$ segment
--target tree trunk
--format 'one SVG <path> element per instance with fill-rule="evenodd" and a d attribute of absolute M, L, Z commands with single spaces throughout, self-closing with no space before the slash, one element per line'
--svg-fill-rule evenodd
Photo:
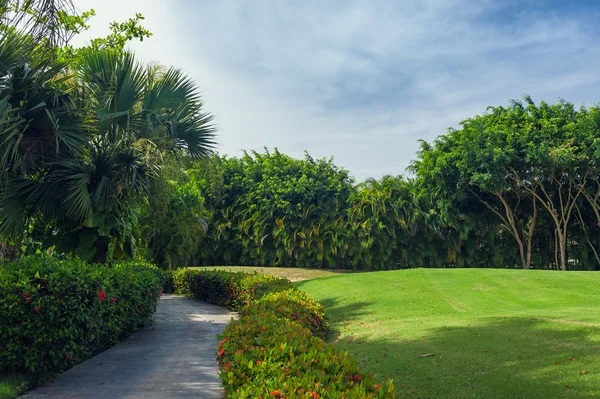
<path fill-rule="evenodd" d="M 566 237 L 562 237 L 561 239 L 560 246 L 560 260 L 561 262 L 560 267 L 562 271 L 566 271 L 567 269 L 567 258 L 566 249 L 567 251 L 566 244 Z"/>

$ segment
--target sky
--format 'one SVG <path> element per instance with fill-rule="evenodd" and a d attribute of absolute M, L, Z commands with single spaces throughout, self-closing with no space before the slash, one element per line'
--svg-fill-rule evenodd
<path fill-rule="evenodd" d="M 536 101 L 556 102 L 562 99 L 581 105 L 593 105 L 600 100 L 600 5 L 597 1 L 541 0 L 413 0 L 409 1 L 295 0 L 73 0 L 79 10 L 95 9 L 97 15 L 90 21 L 91 29 L 74 40 L 80 45 L 91 38 L 106 35 L 110 21 L 124 21 L 139 12 L 146 18 L 143 23 L 154 35 L 141 43 L 132 43 L 129 48 L 146 61 L 181 68 L 197 82 L 205 100 L 205 109 L 215 115 L 219 153 L 237 157 L 245 150 L 277 149 L 294 157 L 302 157 L 306 149 L 314 158 L 333 157 L 336 164 L 349 170 L 357 180 L 386 175 L 407 175 L 406 168 L 416 156 L 420 140 L 431 141 L 466 118 L 485 112 L 488 106 L 508 105 L 509 100 L 529 95 Z"/>

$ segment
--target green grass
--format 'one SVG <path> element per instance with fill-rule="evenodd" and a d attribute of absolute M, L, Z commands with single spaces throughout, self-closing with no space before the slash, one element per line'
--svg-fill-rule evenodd
<path fill-rule="evenodd" d="M 189 267 L 190 269 L 207 270 L 225 270 L 233 272 L 245 272 L 250 273 L 257 272 L 275 276 L 287 278 L 292 281 L 300 281 L 318 278 L 336 276 L 353 272 L 354 271 L 342 270 L 314 269 L 292 268 L 270 267 L 231 266 L 208 266 L 204 267 Z"/>
<path fill-rule="evenodd" d="M 479 269 L 416 269 L 412 270 L 353 274 L 312 280 L 296 283 L 299 287 L 324 304 L 330 317 L 333 331 L 329 340 L 355 356 L 366 371 L 378 377 L 390 377 L 394 379 L 399 397 L 429 398 L 579 398 L 600 396 L 600 273 Z"/>
<path fill-rule="evenodd" d="M 26 380 L 20 377 L 16 376 L 5 376 L 0 374 L 0 399 L 11 399 L 15 398 L 26 390 L 28 385 Z"/>

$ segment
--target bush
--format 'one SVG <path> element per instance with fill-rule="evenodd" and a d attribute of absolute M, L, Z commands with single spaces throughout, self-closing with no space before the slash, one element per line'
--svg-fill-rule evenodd
<path fill-rule="evenodd" d="M 355 361 L 344 352 L 336 351 L 334 347 L 326 344 L 322 339 L 313 336 L 308 329 L 291 320 L 284 319 L 269 310 L 264 310 L 246 315 L 228 325 L 217 348 L 220 373 L 228 398 L 317 398 L 321 397 L 342 398 L 391 398 L 395 396 L 393 384 L 390 380 L 382 387 L 361 373 Z"/>
<path fill-rule="evenodd" d="M 117 265 L 112 268 L 105 265 L 93 265 L 74 260 L 67 261 L 45 256 L 24 257 L 16 262 L 0 265 L 0 370 L 12 372 L 25 372 L 34 380 L 38 381 L 54 373 L 62 371 L 109 347 L 151 321 L 164 281 L 162 271 L 146 263 L 132 262 Z"/>
<path fill-rule="evenodd" d="M 251 307 L 243 312 L 248 313 L 251 309 L 255 309 L 260 312 L 264 309 L 272 312 L 278 317 L 292 320 L 300 324 L 311 331 L 313 335 L 318 336 L 323 338 L 327 331 L 327 326 L 324 307 L 318 302 L 312 299 L 304 292 L 294 288 L 282 291 L 272 292 L 266 295 L 257 301 L 255 306 Z"/>
<path fill-rule="evenodd" d="M 239 272 L 214 271 L 182 269 L 174 272 L 173 281 L 175 293 L 235 310 L 240 310 L 254 301 L 270 292 L 292 288 L 292 283 L 288 280 L 262 274 L 250 274 Z"/>

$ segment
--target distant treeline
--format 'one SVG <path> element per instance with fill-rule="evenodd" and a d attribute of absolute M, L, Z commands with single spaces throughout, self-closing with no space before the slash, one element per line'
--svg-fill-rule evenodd
<path fill-rule="evenodd" d="M 346 170 L 325 159 L 294 159 L 277 151 L 247 154 L 241 158 L 216 156 L 191 166 L 184 186 L 197 193 L 206 225 L 206 235 L 198 241 L 198 251 L 189 256 L 187 263 L 203 265 L 250 265 L 345 268 L 373 270 L 423 267 L 481 267 L 592 270 L 600 269 L 600 221 L 600 107 L 576 108 L 569 102 L 535 104 L 526 97 L 523 102 L 513 101 L 509 107 L 489 108 L 486 113 L 463 121 L 458 130 L 451 130 L 431 143 L 422 142 L 417 158 L 411 165 L 414 178 L 387 176 L 355 185 Z"/>

